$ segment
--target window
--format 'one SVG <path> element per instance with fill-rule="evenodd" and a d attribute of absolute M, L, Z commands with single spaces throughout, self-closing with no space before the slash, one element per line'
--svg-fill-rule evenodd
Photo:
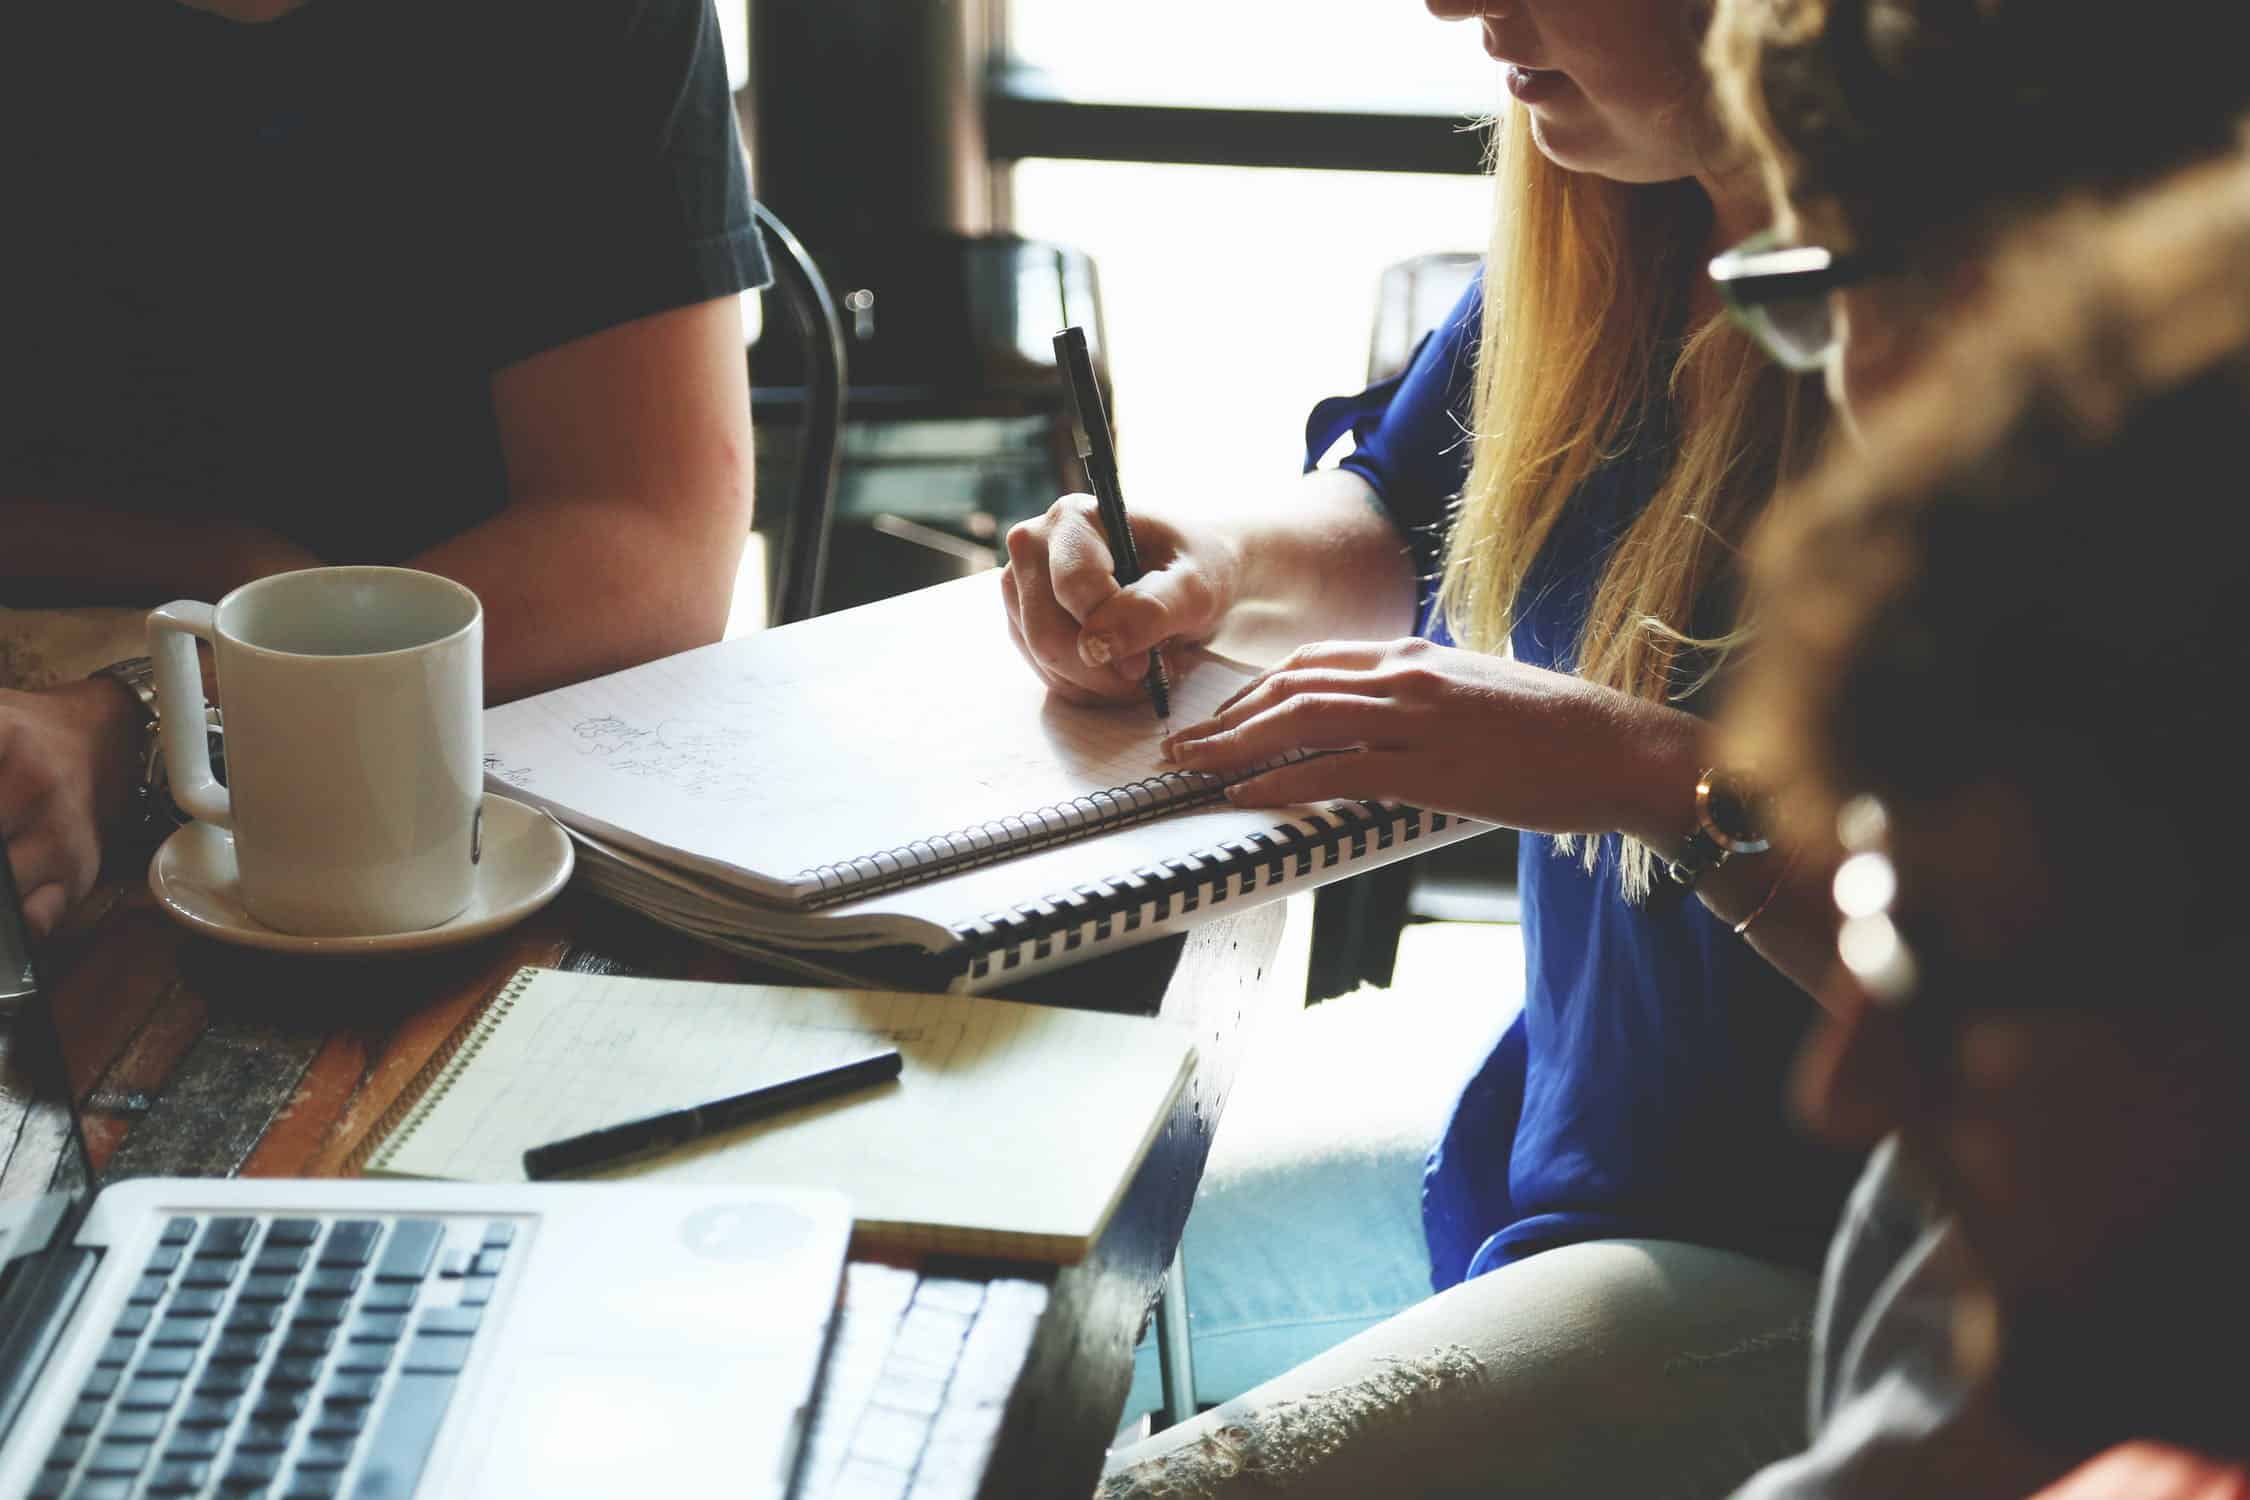
<path fill-rule="evenodd" d="M 1364 386 L 1378 282 L 1383 267 L 1422 253 L 1482 248 L 1491 190 L 1483 177 L 1037 160 L 1017 164 L 1014 175 L 1015 223 L 1020 233 L 1085 249 L 1099 268 L 1120 461 L 1128 496 L 1223 495 L 1285 482 L 1301 466 L 1303 420 L 1315 400 Z"/>
<path fill-rule="evenodd" d="M 1007 0 L 1007 42 L 1013 63 L 1042 75 L 1052 90 L 1068 98 L 1117 102 L 1471 117 L 1492 110 L 1498 101 L 1496 67 L 1481 51 L 1472 25 L 1439 23 L 1413 0 L 1293 0 L 1281 6 L 1234 0 L 1136 0 L 1131 4 L 1092 5 L 1085 0 Z"/>
<path fill-rule="evenodd" d="M 1472 120 L 1497 106 L 1500 81 L 1472 26 L 1442 24 L 1409 0 L 1297 0 L 1280 7 L 1229 0 L 1138 0 L 1132 5 L 1092 5 L 1083 0 L 1005 0 L 1008 65 L 999 72 L 990 121 L 994 155 L 1007 159 L 1012 228 L 1090 252 L 1099 268 L 1120 454 L 1128 495 L 1216 495 L 1282 483 L 1300 467 L 1303 421 L 1313 401 L 1363 386 L 1379 278 L 1385 266 L 1425 253 L 1481 250 L 1488 236 L 1490 193 Z"/>
<path fill-rule="evenodd" d="M 1424 254 L 1481 250 L 1487 239 L 1490 194 L 1478 121 L 1502 99 L 1497 66 L 1483 54 L 1474 26 L 1439 23 L 1413 0 L 1300 0 L 1254 7 L 1243 0 L 981 0 L 887 8 L 880 0 L 775 0 L 752 9 L 751 65 L 760 128 L 761 187 L 800 233 L 847 270 L 861 260 L 888 274 L 879 247 L 929 232 L 1011 231 L 1088 252 L 1098 267 L 1122 465 L 1129 496 L 1212 495 L 1285 485 L 1300 466 L 1303 417 L 1316 399 L 1364 385 L 1380 278 L 1386 266 Z"/>

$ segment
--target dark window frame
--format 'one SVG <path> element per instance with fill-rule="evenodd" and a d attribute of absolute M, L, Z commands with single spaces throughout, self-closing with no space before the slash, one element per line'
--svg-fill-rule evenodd
<path fill-rule="evenodd" d="M 1016 161 L 1030 157 L 1153 163 L 1415 173 L 1478 174 L 1485 171 L 1487 130 L 1474 120 L 1448 114 L 1162 104 L 1124 99 L 1073 97 L 1040 70 L 1015 58 L 1007 34 L 1008 0 L 962 0 L 964 24 L 985 61 L 982 99 L 984 155 L 995 179 Z"/>
<path fill-rule="evenodd" d="M 987 159 L 999 166 L 1030 157 L 1207 165 L 1414 173 L 1479 174 L 1485 170 L 1485 131 L 1474 121 L 1446 115 L 1158 104 L 1076 98 L 1062 92 L 1040 71 L 994 54 L 984 93 L 984 131 Z"/>

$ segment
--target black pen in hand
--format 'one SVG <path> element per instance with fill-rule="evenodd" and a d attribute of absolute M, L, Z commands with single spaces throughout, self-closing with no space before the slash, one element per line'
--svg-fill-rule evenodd
<path fill-rule="evenodd" d="M 733 1095 L 591 1131 L 525 1150 L 522 1160 L 527 1179 L 537 1181 L 579 1174 L 681 1147 L 733 1128 L 856 1089 L 897 1078 L 902 1070 L 901 1054 L 893 1048 Z"/>
<path fill-rule="evenodd" d="M 1113 441 L 1083 330 L 1075 324 L 1056 333 L 1053 343 L 1073 401 L 1075 447 L 1085 466 L 1113 558 L 1113 576 L 1121 587 L 1135 583 L 1142 575 L 1136 545 L 1122 496 Z M 1150 648 L 1144 686 L 1160 720 L 1169 720 L 1170 686 L 1159 648 Z"/>

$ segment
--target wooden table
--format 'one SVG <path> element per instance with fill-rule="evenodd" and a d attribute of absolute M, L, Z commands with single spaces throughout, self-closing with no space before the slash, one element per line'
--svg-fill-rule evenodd
<path fill-rule="evenodd" d="M 1309 897 L 1210 921 L 1191 933 L 1054 975 L 1024 998 L 1162 1015 L 1192 1026 L 1199 1052 L 1195 1076 L 1101 1241 L 1083 1264 L 1068 1268 L 939 1257 L 889 1262 L 853 1255 L 844 1312 L 800 1493 L 821 1500 L 887 1497 L 1090 1495 L 1130 1377 L 1131 1353 L 1173 1254 L 1252 1023 L 1261 1013 L 1302 1003 Z M 89 1150 L 104 1180 L 151 1175 L 332 1176 L 438 1044 L 518 965 L 712 979 L 776 978 L 573 891 L 523 926 L 462 950 L 419 958 L 353 962 L 283 958 L 221 946 L 177 930 L 155 906 L 135 871 L 105 883 L 40 956 Z M 0 1157 L 58 1149 L 18 1135 L 23 1103 L 0 1092 Z M 5 1159 L 0 1172 L 52 1170 L 46 1162 Z"/>

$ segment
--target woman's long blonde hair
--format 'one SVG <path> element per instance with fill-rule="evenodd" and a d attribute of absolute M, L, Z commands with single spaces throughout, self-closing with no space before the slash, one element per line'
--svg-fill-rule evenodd
<path fill-rule="evenodd" d="M 1669 422 L 1674 455 L 1656 494 L 1618 540 L 1593 592 L 1575 659 L 1580 677 L 1651 701 L 1677 702 L 1710 680 L 1739 634 L 1698 635 L 1699 611 L 1715 586 L 1731 588 L 1738 547 L 1784 475 L 1799 467 L 1826 415 L 1822 392 L 1774 365 L 1721 315 L 1689 327 L 1689 292 L 1708 254 L 1710 203 L 1694 181 L 1629 185 L 1558 167 L 1543 156 L 1520 110 L 1496 132 L 1497 218 L 1486 269 L 1487 293 L 1474 391 L 1472 466 L 1450 528 L 1438 604 L 1457 642 L 1494 653 L 1507 643 L 1527 571 L 1566 507 L 1595 469 L 1630 446 L 1640 421 Z M 1647 846 L 1627 840 L 1619 872 L 1629 900 L 1648 892 L 1656 863 Z M 1588 870 L 1597 868 L 1601 840 L 1587 839 L 1582 852 Z"/>

